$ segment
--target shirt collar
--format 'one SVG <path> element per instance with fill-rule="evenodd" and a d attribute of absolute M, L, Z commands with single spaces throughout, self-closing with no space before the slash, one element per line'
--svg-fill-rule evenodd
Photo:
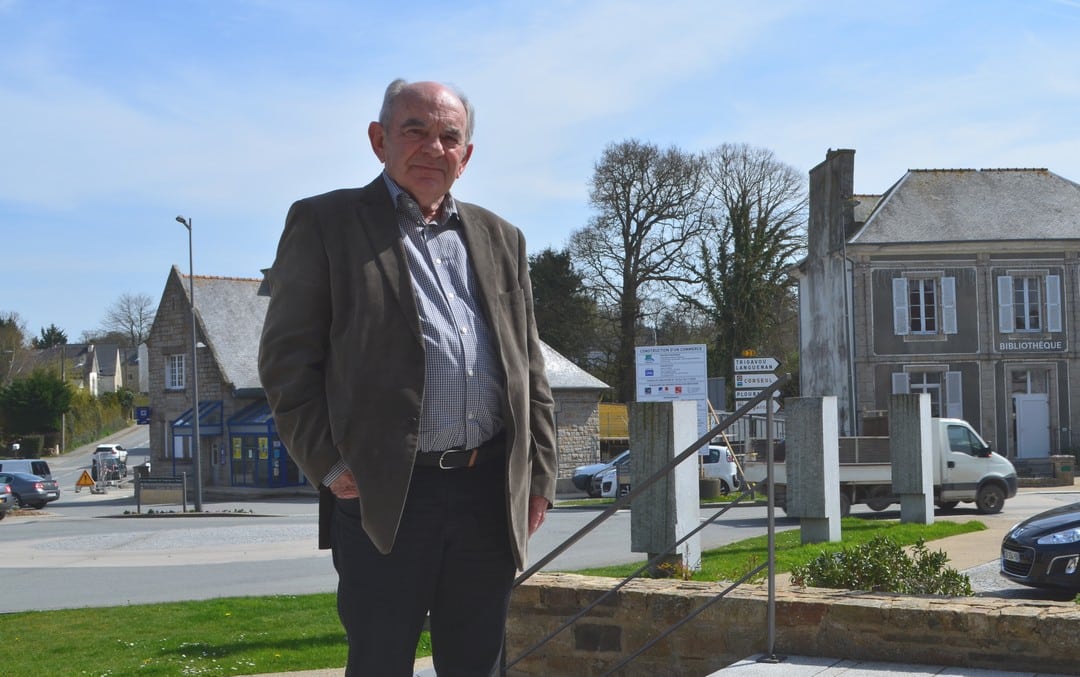
<path fill-rule="evenodd" d="M 456 207 L 456 203 L 452 195 L 448 192 L 445 196 L 437 216 L 434 223 L 438 226 L 443 227 L 447 226 L 453 218 L 458 216 L 458 212 Z M 400 195 L 405 194 L 411 201 L 412 199 L 384 170 L 382 176 L 389 191 L 392 202 L 397 206 Z"/>

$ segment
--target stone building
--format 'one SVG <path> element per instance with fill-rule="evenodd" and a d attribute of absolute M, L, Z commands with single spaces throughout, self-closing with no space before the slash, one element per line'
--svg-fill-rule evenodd
<path fill-rule="evenodd" d="M 284 488 L 308 483 L 280 442 L 257 373 L 258 343 L 269 299 L 260 293 L 263 280 L 218 277 L 194 276 L 194 287 L 197 327 L 200 446 L 204 486 Z M 147 380 L 151 407 L 150 442 L 154 473 L 170 475 L 193 472 L 192 447 L 191 314 L 190 278 L 172 267 L 146 345 Z M 555 402 L 560 478 L 570 478 L 574 466 L 595 461 L 599 456 L 599 396 L 609 386 L 589 375 L 547 345 L 542 346 Z"/>
<path fill-rule="evenodd" d="M 829 150 L 825 161 L 811 171 L 807 258 L 798 266 L 800 296 L 801 394 L 838 396 L 842 434 L 859 434 L 868 419 L 882 416 L 891 393 L 929 393 L 933 415 L 964 418 L 1020 467 L 1074 450 L 1071 421 L 1080 415 L 1080 383 L 1071 375 L 1080 373 L 1080 313 L 1073 297 L 1080 289 L 1080 185 L 1042 169 L 910 170 L 882 195 L 854 194 L 854 150 Z"/>

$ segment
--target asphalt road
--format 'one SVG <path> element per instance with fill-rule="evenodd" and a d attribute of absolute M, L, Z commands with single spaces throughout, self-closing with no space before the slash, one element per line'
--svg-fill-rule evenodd
<path fill-rule="evenodd" d="M 216 502 L 204 499 L 204 516 L 130 517 L 135 508 L 132 488 L 114 488 L 103 494 L 74 491 L 75 481 L 90 464 L 90 446 L 49 462 L 62 488 L 61 498 L 43 510 L 0 520 L 0 613 L 39 609 L 76 608 L 188 600 L 242 595 L 299 594 L 334 591 L 336 580 L 329 554 L 316 548 L 317 510 L 314 496 L 271 500 Z M 621 511 L 552 562 L 545 570 L 571 570 L 643 560 L 643 554 L 630 551 L 630 513 Z M 766 510 L 762 507 L 733 508 L 701 533 L 703 550 L 766 532 Z M 558 508 L 530 543 L 530 557 L 534 562 L 600 514 L 596 508 Z M 1007 503 L 1001 516 L 982 516 L 962 507 L 949 515 L 948 519 L 993 519 L 1017 521 L 1066 500 L 1077 500 L 1076 495 L 1024 493 Z M 996 575 L 996 550 L 987 554 L 987 563 L 969 573 L 981 594 L 1047 599 L 1044 593 L 1011 584 Z M 128 447 L 130 467 L 148 456 L 146 429 L 138 428 L 109 440 Z M 798 521 L 779 516 L 777 530 L 796 528 Z M 702 510 L 702 519 L 709 519 L 717 510 Z M 898 513 L 885 512 L 877 515 L 898 517 Z"/>

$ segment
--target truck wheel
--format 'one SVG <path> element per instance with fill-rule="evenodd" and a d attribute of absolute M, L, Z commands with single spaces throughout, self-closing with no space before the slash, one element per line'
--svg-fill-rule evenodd
<path fill-rule="evenodd" d="M 852 505 L 850 497 L 845 493 L 841 493 L 839 499 L 841 517 L 848 517 L 850 514 Z"/>
<path fill-rule="evenodd" d="M 871 489 L 866 499 L 865 503 L 871 510 L 879 512 L 888 508 L 893 503 L 888 495 L 889 490 L 884 487 L 876 487 Z"/>
<path fill-rule="evenodd" d="M 946 501 L 937 504 L 939 508 L 945 511 L 950 511 L 954 509 L 959 505 L 959 501 Z"/>
<path fill-rule="evenodd" d="M 986 514 L 995 514 L 1001 511 L 1005 498 L 1005 492 L 997 484 L 988 484 L 979 488 L 976 495 L 976 504 L 979 513 Z"/>

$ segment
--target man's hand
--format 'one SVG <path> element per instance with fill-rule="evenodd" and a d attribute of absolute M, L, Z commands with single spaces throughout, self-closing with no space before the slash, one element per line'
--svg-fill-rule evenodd
<path fill-rule="evenodd" d="M 529 520 L 528 524 L 529 530 L 529 536 L 536 532 L 543 523 L 545 518 L 545 514 L 550 505 L 544 496 L 530 495 L 529 500 Z"/>
<path fill-rule="evenodd" d="M 328 487 L 335 497 L 342 499 L 355 499 L 359 497 L 359 492 L 353 474 L 347 470 L 333 481 Z"/>

